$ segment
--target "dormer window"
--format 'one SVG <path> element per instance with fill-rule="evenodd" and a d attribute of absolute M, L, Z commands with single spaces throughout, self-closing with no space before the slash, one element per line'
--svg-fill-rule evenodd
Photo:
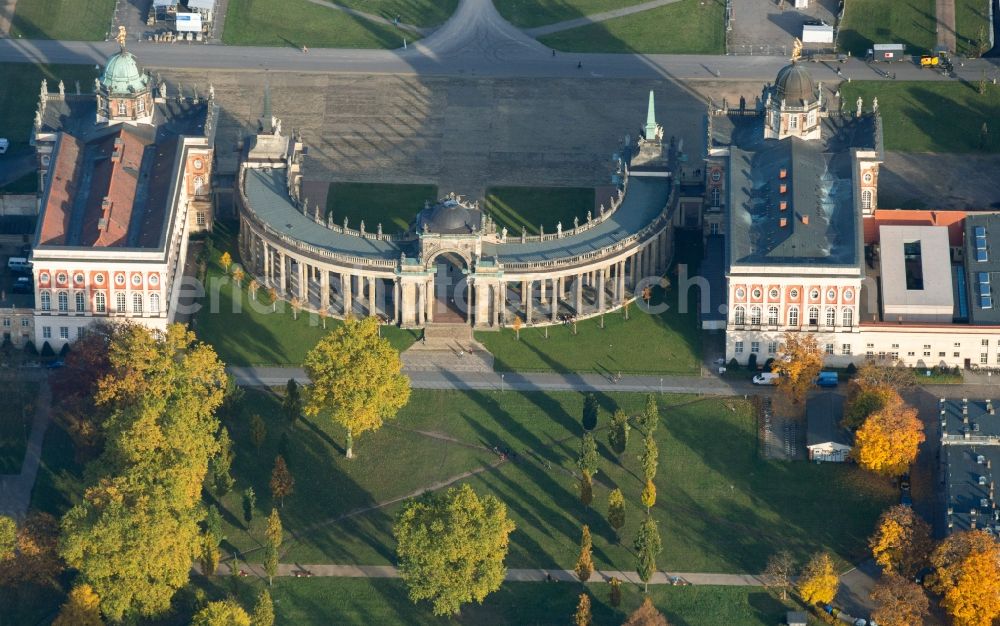
<path fill-rule="evenodd" d="M 118 107 L 118 115 L 126 115 L 127 113 L 127 106 L 124 100 L 119 100 L 117 104 L 118 104 L 117 109 Z"/>

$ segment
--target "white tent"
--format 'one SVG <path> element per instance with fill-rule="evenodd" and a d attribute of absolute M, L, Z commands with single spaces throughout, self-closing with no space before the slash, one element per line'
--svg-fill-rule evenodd
<path fill-rule="evenodd" d="M 200 33 L 202 30 L 202 22 L 201 15 L 197 13 L 177 13 L 176 18 L 176 28 L 177 32 L 196 32 Z"/>

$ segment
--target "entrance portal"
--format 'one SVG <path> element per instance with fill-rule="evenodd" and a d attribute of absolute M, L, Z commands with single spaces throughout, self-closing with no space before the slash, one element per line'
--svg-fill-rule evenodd
<path fill-rule="evenodd" d="M 464 273 L 465 263 L 461 257 L 452 253 L 443 253 L 434 260 L 435 269 L 433 311 L 432 319 L 427 321 L 441 323 L 464 323 L 468 321 L 467 278 Z"/>

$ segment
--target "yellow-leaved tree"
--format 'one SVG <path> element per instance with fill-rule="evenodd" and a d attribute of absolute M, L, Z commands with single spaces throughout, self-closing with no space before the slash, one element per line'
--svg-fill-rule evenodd
<path fill-rule="evenodd" d="M 326 415 L 346 429 L 346 458 L 353 458 L 353 439 L 362 433 L 379 429 L 385 420 L 392 418 L 409 401 L 410 389 L 409 379 L 401 373 L 402 364 L 398 351 L 385 339 L 379 336 L 378 322 L 373 316 L 359 321 L 351 317 L 326 336 L 307 354 L 303 364 L 311 383 L 303 412 L 310 417 Z"/>
<path fill-rule="evenodd" d="M 74 587 L 69 593 L 66 601 L 62 606 L 59 614 L 51 626 L 103 626 L 103 621 L 100 614 L 100 599 L 89 584 L 82 584 Z"/>
<path fill-rule="evenodd" d="M 772 371 L 779 375 L 777 384 L 780 392 L 787 395 L 795 404 L 802 402 L 822 368 L 823 359 L 821 350 L 814 336 L 806 333 L 784 333 L 782 341 L 782 347 L 778 357 L 772 365 Z"/>
<path fill-rule="evenodd" d="M 932 545 L 930 526 L 908 506 L 896 505 L 891 507 L 882 514 L 875 532 L 869 540 L 869 544 L 876 562 L 887 573 L 894 573 L 911 578 L 925 563 L 930 553 Z"/>
<path fill-rule="evenodd" d="M 920 444 L 925 440 L 923 424 L 918 418 L 916 409 L 904 404 L 897 404 L 869 416 L 855 434 L 855 445 L 851 453 L 861 467 L 884 476 L 899 476 L 907 472 L 909 467 L 916 459 Z"/>
<path fill-rule="evenodd" d="M 991 626 L 1000 615 L 1000 545 L 993 536 L 981 530 L 972 530 L 953 534 L 944 540 L 931 555 L 931 564 L 936 569 L 930 580 L 932 590 L 942 596 L 941 605 L 951 617 L 955 626 Z"/>
<path fill-rule="evenodd" d="M 797 590 L 805 602 L 809 604 L 826 604 L 832 601 L 836 594 L 839 584 L 839 580 L 834 568 L 832 560 L 829 554 L 824 552 L 815 554 L 804 568 L 797 582 Z"/>
<path fill-rule="evenodd" d="M 885 572 L 874 587 L 870 596 L 874 603 L 875 608 L 871 615 L 872 621 L 881 626 L 912 626 L 918 624 L 923 624 L 929 608 L 929 601 L 925 592 L 918 584 L 893 573 Z"/>

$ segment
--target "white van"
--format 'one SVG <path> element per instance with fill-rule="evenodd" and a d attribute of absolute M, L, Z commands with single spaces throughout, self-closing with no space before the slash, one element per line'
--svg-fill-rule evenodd
<path fill-rule="evenodd" d="M 32 266 L 25 257 L 10 257 L 8 261 L 8 270 L 15 272 L 31 272 Z"/>
<path fill-rule="evenodd" d="M 0 155 L 5 154 L 9 148 L 10 144 L 8 139 L 4 138 L 0 138 Z"/>
<path fill-rule="evenodd" d="M 776 385 L 778 382 L 779 374 L 775 373 L 766 372 L 754 376 L 752 380 L 753 384 L 760 385 Z"/>

